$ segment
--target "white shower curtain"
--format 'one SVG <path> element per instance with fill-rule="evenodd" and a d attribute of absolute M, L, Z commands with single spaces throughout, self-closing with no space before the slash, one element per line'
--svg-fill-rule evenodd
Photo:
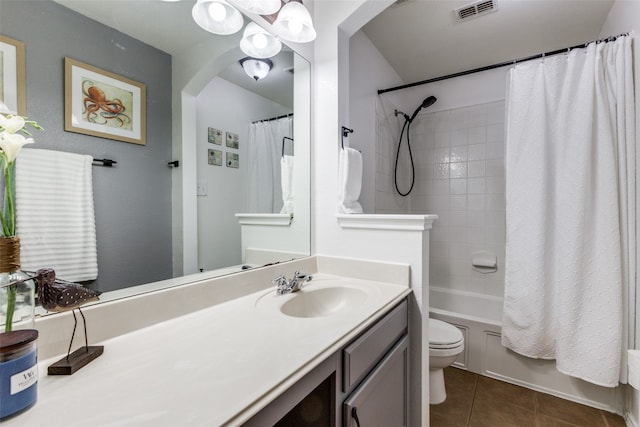
<path fill-rule="evenodd" d="M 506 178 L 507 237 L 505 267 L 505 290 L 502 343 L 520 354 L 536 358 L 555 359 L 557 369 L 564 373 L 602 386 L 613 387 L 618 384 L 626 342 L 626 310 L 629 281 L 635 279 L 635 180 L 635 135 L 631 41 L 630 37 L 620 37 L 614 42 L 591 44 L 585 49 L 573 50 L 567 54 L 519 64 L 510 71 L 507 101 Z"/>
<path fill-rule="evenodd" d="M 293 127 L 293 117 L 287 117 L 276 120 L 251 123 L 248 142 L 248 155 L 246 205 L 246 212 L 253 213 L 279 213 L 283 205 L 281 182 L 281 161 L 283 136 L 292 137 Z M 291 145 L 289 142 L 286 147 L 286 153 L 291 154 Z"/>

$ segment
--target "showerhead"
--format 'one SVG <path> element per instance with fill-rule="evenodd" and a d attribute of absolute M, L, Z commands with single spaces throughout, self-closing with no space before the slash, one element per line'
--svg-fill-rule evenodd
<path fill-rule="evenodd" d="M 426 108 L 427 108 L 432 105 L 438 100 L 435 96 L 430 96 L 423 100 L 423 101 L 421 105 L 415 110 L 413 114 L 408 121 L 412 122 L 420 111 L 421 109 Z"/>
<path fill-rule="evenodd" d="M 432 105 L 437 101 L 437 98 L 434 96 L 430 96 L 424 100 L 421 106 L 421 108 L 427 108 Z"/>

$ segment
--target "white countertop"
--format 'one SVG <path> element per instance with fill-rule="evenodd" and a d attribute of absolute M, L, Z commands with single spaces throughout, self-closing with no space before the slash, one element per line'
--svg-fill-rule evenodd
<path fill-rule="evenodd" d="M 298 318 L 286 316 L 268 306 L 256 307 L 256 301 L 265 294 L 274 294 L 274 289 L 264 290 L 98 343 L 104 346 L 104 354 L 72 376 L 47 376 L 47 367 L 60 357 L 42 361 L 39 365 L 38 401 L 34 407 L 2 424 L 9 426 L 86 426 L 237 425 L 242 423 L 388 311 L 410 292 L 409 287 L 372 281 L 319 274 L 302 289 L 308 291 L 345 280 L 350 286 L 365 287 L 370 291 L 366 301 L 358 307 L 328 317 Z M 292 296 L 279 296 L 283 301 Z"/>

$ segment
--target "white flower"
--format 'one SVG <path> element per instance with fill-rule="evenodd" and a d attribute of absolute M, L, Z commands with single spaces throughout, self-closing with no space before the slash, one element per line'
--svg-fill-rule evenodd
<path fill-rule="evenodd" d="M 24 128 L 25 124 L 25 119 L 20 116 L 5 116 L 0 113 L 0 127 L 6 132 L 10 134 L 14 134 Z"/>
<path fill-rule="evenodd" d="M 24 145 L 34 143 L 34 140 L 31 138 L 25 138 L 22 134 L 8 133 L 8 131 L 4 131 L 0 133 L 0 147 L 5 155 L 7 160 L 8 164 L 11 164 L 16 158 Z"/>

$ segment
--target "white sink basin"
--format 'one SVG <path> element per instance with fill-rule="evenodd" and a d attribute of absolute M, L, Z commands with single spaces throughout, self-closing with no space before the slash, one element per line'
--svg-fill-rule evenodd
<path fill-rule="evenodd" d="M 336 314 L 356 308 L 362 304 L 367 298 L 367 294 L 363 291 L 359 289 L 347 287 L 332 287 L 306 291 L 304 289 L 298 292 L 294 293 L 290 299 L 280 306 L 280 311 L 284 314 L 293 317 L 322 317 Z"/>
<path fill-rule="evenodd" d="M 256 306 L 260 311 L 273 313 L 278 312 L 290 317 L 309 318 L 324 317 L 345 314 L 362 306 L 369 298 L 375 290 L 362 286 L 355 286 L 350 283 L 339 283 L 335 281 L 321 283 L 323 282 L 314 280 L 305 284 L 301 290 L 294 293 L 282 295 L 276 295 L 275 288 L 257 299 Z"/>

